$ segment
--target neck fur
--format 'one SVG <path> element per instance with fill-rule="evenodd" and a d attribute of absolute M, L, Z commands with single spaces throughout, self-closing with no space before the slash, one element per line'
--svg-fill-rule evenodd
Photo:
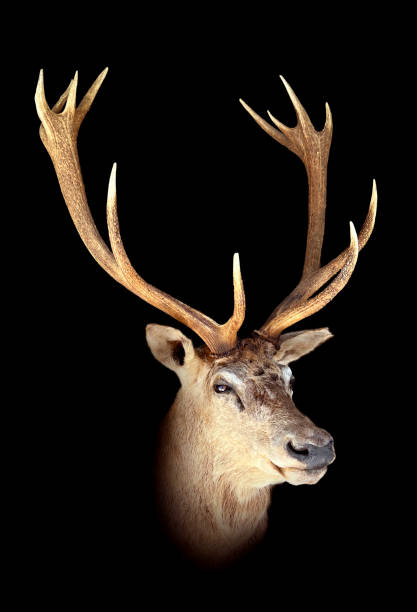
<path fill-rule="evenodd" d="M 265 531 L 267 520 L 266 512 L 270 501 L 270 486 L 256 486 L 258 476 L 255 469 L 252 473 L 242 473 L 242 469 L 225 455 L 220 440 L 216 440 L 209 422 L 210 416 L 206 415 L 207 423 L 195 410 L 195 404 L 180 391 L 161 428 L 159 455 L 157 469 L 157 493 L 163 521 L 170 535 L 185 553 L 204 561 L 229 560 L 256 541 Z"/>

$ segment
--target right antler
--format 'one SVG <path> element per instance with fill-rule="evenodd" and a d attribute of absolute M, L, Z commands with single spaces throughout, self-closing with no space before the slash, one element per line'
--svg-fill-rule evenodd
<path fill-rule="evenodd" d="M 295 128 L 285 126 L 268 112 L 269 116 L 278 129 L 273 127 L 241 100 L 242 105 L 263 129 L 278 142 L 296 154 L 304 163 L 308 177 L 309 197 L 308 207 L 309 211 L 308 230 L 304 266 L 301 279 L 293 291 L 280 303 L 257 333 L 276 342 L 283 331 L 297 322 L 317 312 L 335 297 L 347 283 L 354 269 L 359 251 L 367 242 L 372 232 L 375 220 L 377 199 L 376 184 L 374 180 L 369 211 L 358 238 L 352 223 L 350 223 L 351 237 L 350 246 L 325 266 L 320 267 L 321 252 L 324 234 L 326 198 L 327 165 L 333 129 L 330 107 L 326 103 L 326 119 L 324 128 L 319 133 L 315 130 L 306 112 L 288 83 L 281 77 L 296 111 L 298 122 Z M 329 280 L 338 273 L 337 277 L 320 293 L 313 295 Z"/>
<path fill-rule="evenodd" d="M 210 318 L 146 282 L 133 268 L 127 256 L 121 239 L 117 214 L 116 193 L 116 165 L 114 164 L 110 178 L 107 203 L 107 213 L 108 227 L 112 251 L 111 252 L 97 230 L 88 205 L 78 157 L 77 140 L 79 128 L 95 97 L 107 73 L 107 68 L 99 76 L 87 92 L 78 107 L 75 106 L 77 82 L 77 73 L 67 89 L 51 110 L 48 105 L 45 97 L 43 77 L 43 71 L 40 72 L 35 98 L 38 115 L 41 120 L 40 136 L 52 160 L 66 204 L 76 228 L 88 250 L 104 270 L 118 282 L 147 302 L 189 327 L 203 340 L 213 354 L 223 354 L 234 348 L 237 342 L 237 333 L 243 322 L 245 314 L 245 298 L 239 263 L 239 255 L 235 253 L 233 262 L 234 308 L 232 317 L 221 326 Z"/>

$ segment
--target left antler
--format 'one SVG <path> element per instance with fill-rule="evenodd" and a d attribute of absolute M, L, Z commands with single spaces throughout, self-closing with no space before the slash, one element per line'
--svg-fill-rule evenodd
<path fill-rule="evenodd" d="M 320 310 L 338 294 L 348 281 L 354 269 L 359 251 L 367 242 L 372 232 L 375 220 L 377 199 L 376 184 L 374 180 L 369 211 L 358 237 L 352 223 L 350 223 L 351 242 L 349 247 L 325 266 L 320 267 L 320 263 L 325 224 L 327 166 L 333 128 L 330 108 L 326 102 L 326 121 L 322 131 L 315 130 L 306 112 L 288 83 L 281 77 L 294 106 L 298 121 L 294 128 L 287 127 L 268 112 L 269 116 L 278 129 L 272 126 L 241 100 L 242 105 L 262 128 L 272 137 L 299 157 L 303 162 L 307 171 L 309 194 L 308 211 L 308 229 L 303 273 L 300 281 L 292 292 L 281 302 L 258 332 L 265 337 L 277 340 L 282 332 L 290 326 Z M 312 296 L 336 274 L 336 278 L 321 292 Z"/>
<path fill-rule="evenodd" d="M 233 314 L 227 322 L 221 325 L 205 315 L 148 283 L 134 270 L 125 251 L 120 234 L 117 212 L 116 193 L 116 164 L 110 176 L 107 204 L 107 217 L 109 236 L 112 250 L 109 249 L 96 228 L 87 200 L 77 150 L 77 139 L 79 128 L 95 97 L 107 73 L 107 69 L 101 73 L 76 108 L 77 73 L 66 91 L 51 110 L 48 105 L 45 96 L 42 70 L 39 79 L 35 99 L 38 114 L 41 121 L 40 136 L 52 160 L 66 204 L 79 235 L 92 255 L 104 270 L 117 281 L 139 297 L 192 329 L 205 343 L 213 354 L 223 354 L 235 348 L 237 341 L 237 333 L 243 322 L 245 313 L 245 299 L 238 254 L 234 254 L 233 265 L 234 305 Z"/>

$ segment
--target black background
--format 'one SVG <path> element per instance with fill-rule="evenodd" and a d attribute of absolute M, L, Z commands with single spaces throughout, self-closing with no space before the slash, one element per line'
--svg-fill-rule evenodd
<path fill-rule="evenodd" d="M 407 243 L 401 232 L 409 210 L 405 165 L 411 72 L 409 42 L 404 30 L 406 15 L 381 24 L 341 14 L 304 21 L 302 31 L 294 14 L 291 27 L 264 15 L 244 28 L 213 13 L 209 24 L 204 16 L 189 15 L 187 26 L 179 13 L 162 19 L 144 17 L 131 25 L 127 13 L 120 22 L 101 16 L 95 27 L 79 24 L 69 32 L 49 27 L 41 44 L 34 32 L 17 64 L 24 87 L 25 156 L 30 166 L 30 180 L 16 179 L 15 188 L 23 197 L 18 212 L 28 235 L 20 249 L 24 264 L 19 373 L 25 372 L 17 384 L 19 439 L 16 464 L 20 466 L 15 533 L 29 590 L 44 595 L 53 591 L 62 603 L 84 591 L 85 601 L 113 596 L 118 604 L 129 595 L 137 602 L 148 593 L 155 604 L 179 602 L 197 586 L 199 603 L 227 588 L 232 601 L 266 595 L 274 606 L 287 591 L 295 605 L 313 593 L 315 604 L 337 607 L 348 601 L 371 601 L 383 591 L 402 597 L 404 575 L 397 572 L 408 537 L 404 528 L 402 465 L 397 453 L 407 446 L 407 420 L 400 416 L 401 357 L 396 348 L 396 325 L 407 322 L 405 312 L 392 306 L 404 283 L 400 267 Z M 257 551 L 233 569 L 208 575 L 185 563 L 164 541 L 154 517 L 151 495 L 152 457 L 159 424 L 178 390 L 177 377 L 154 360 L 145 342 L 144 327 L 150 322 L 177 326 L 197 343 L 194 334 L 126 291 L 102 271 L 81 243 L 65 207 L 49 157 L 38 138 L 38 122 L 32 101 L 39 69 L 44 67 L 47 99 L 52 106 L 78 68 L 79 98 L 106 65 L 110 71 L 81 129 L 79 139 L 80 158 L 90 206 L 100 232 L 106 237 L 105 206 L 108 179 L 113 161 L 117 161 L 119 215 L 126 251 L 142 277 L 222 323 L 232 311 L 232 254 L 239 251 L 247 301 L 247 315 L 241 336 L 259 327 L 298 280 L 304 257 L 307 191 L 304 167 L 295 156 L 267 136 L 238 104 L 239 96 L 266 118 L 266 108 L 287 125 L 295 125 L 295 113 L 278 75 L 285 75 L 318 129 L 324 124 L 324 102 L 330 103 L 335 128 L 329 163 L 327 220 L 323 263 L 348 245 L 350 219 L 359 231 L 368 209 L 373 177 L 378 181 L 379 208 L 375 230 L 346 289 L 328 306 L 296 328 L 328 326 L 336 337 L 294 365 L 296 405 L 335 437 L 337 460 L 316 487 L 280 485 L 273 492 L 268 535 Z M 31 191 L 30 208 L 22 208 L 26 189 Z"/>

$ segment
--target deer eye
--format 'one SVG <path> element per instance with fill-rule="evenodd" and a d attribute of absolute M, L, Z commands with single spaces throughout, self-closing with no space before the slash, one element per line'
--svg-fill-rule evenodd
<path fill-rule="evenodd" d="M 229 386 L 225 384 L 217 384 L 213 386 L 216 393 L 227 393 L 233 390 L 232 389 L 230 386 Z"/>

